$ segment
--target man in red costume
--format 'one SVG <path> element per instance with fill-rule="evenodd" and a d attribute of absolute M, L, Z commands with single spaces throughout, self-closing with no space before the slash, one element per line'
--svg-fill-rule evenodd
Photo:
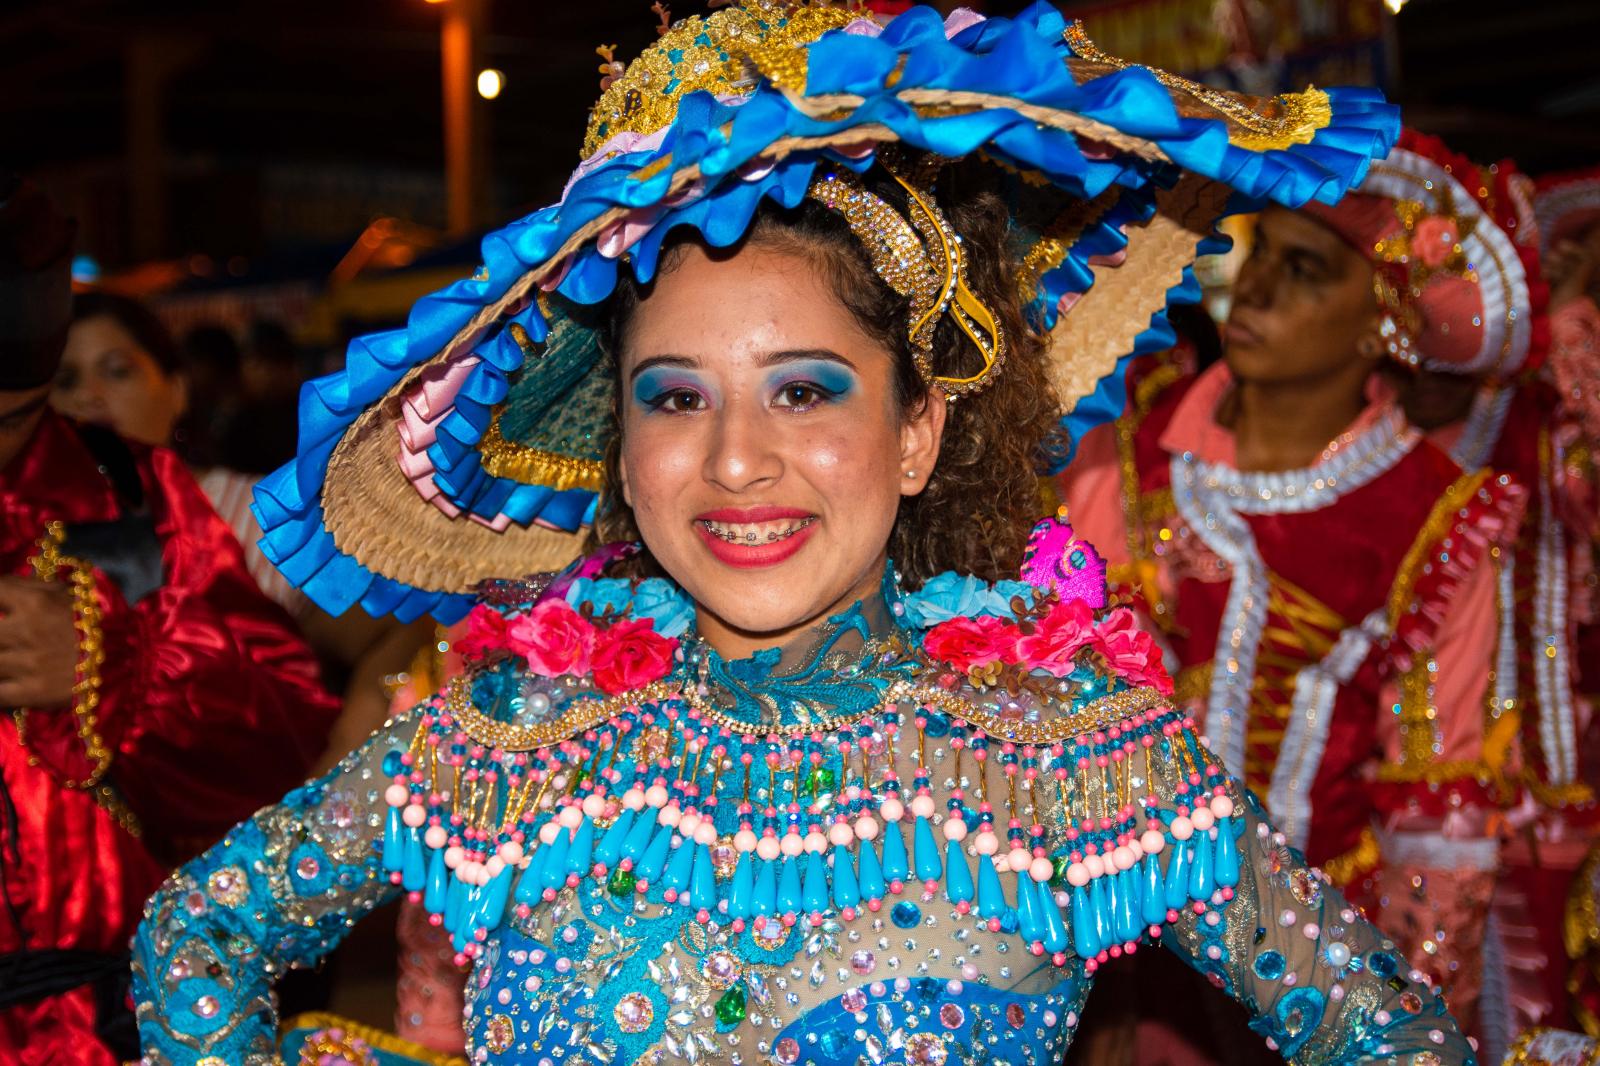
<path fill-rule="evenodd" d="M 127 1004 L 127 944 L 146 899 L 170 869 L 265 801 L 293 786 L 322 748 L 337 705 L 320 687 L 314 659 L 285 616 L 261 594 L 245 568 L 239 546 L 177 457 L 66 422 L 45 405 L 69 325 L 72 228 L 33 186 L 0 175 L 0 702 L 0 719 L 0 1062 L 108 1066 L 139 1054 Z"/>
<path fill-rule="evenodd" d="M 1457 1016 L 1471 1026 L 1483 971 L 1484 917 L 1499 864 L 1498 827 L 1516 765 L 1516 683 L 1501 567 L 1518 527 L 1525 494 L 1514 482 L 1485 471 L 1465 473 L 1405 419 L 1383 361 L 1473 370 L 1486 361 L 1510 371 L 1532 347 L 1526 279 L 1506 237 L 1468 196 L 1457 197 L 1434 144 L 1409 133 L 1358 191 L 1333 208 L 1264 211 L 1235 291 L 1223 363 L 1194 376 L 1160 363 L 1134 368 L 1129 415 L 1088 437 L 1061 485 L 1075 528 L 1109 559 L 1114 579 L 1162 631 L 1179 668 L 1178 690 L 1205 724 L 1214 748 L 1263 800 L 1287 839 L 1357 899 L 1446 992 Z"/>

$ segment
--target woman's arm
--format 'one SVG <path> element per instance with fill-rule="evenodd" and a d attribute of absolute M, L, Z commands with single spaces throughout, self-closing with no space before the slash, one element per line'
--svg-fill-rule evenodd
<path fill-rule="evenodd" d="M 1239 879 L 1231 899 L 1197 914 L 1191 907 L 1162 941 L 1251 1011 L 1251 1026 L 1291 1062 L 1325 1064 L 1396 1062 L 1425 1066 L 1474 1062 L 1472 1049 L 1447 1011 L 1445 1002 L 1416 974 L 1395 946 L 1273 830 L 1254 797 L 1233 783 L 1240 861 Z"/>
<path fill-rule="evenodd" d="M 275 1062 L 276 1011 L 271 992 L 274 979 L 289 967 L 309 965 L 334 948 L 353 923 L 398 892 L 380 855 L 387 813 L 384 794 L 414 733 L 410 712 L 385 724 L 363 747 L 346 757 L 328 774 L 301 787 L 234 828 L 214 847 L 176 872 L 150 900 L 133 945 L 134 996 L 142 1043 L 148 1056 L 162 1064 Z"/>

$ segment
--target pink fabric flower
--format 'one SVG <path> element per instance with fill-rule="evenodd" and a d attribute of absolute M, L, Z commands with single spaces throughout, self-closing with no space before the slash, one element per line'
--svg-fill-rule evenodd
<path fill-rule="evenodd" d="M 1167 696 L 1173 695 L 1174 684 L 1164 665 L 1161 650 L 1151 635 L 1138 627 L 1130 610 L 1124 608 L 1113 611 L 1093 629 L 1092 645 L 1105 659 L 1110 670 L 1135 686 L 1150 686 Z"/>
<path fill-rule="evenodd" d="M 924 648 L 930 656 L 964 671 L 996 662 L 1014 660 L 1017 648 L 1017 632 L 1011 624 L 997 617 L 981 616 L 976 618 L 956 617 L 931 628 L 924 638 Z"/>
<path fill-rule="evenodd" d="M 595 631 L 592 663 L 594 683 L 607 694 L 616 694 L 636 689 L 667 675 L 678 641 L 655 633 L 653 619 L 624 618 L 606 628 Z"/>
<path fill-rule="evenodd" d="M 1417 224 L 1411 244 L 1411 251 L 1427 266 L 1437 268 L 1447 260 L 1459 242 L 1458 230 L 1454 221 L 1446 217 L 1430 216 Z"/>
<path fill-rule="evenodd" d="M 1092 640 L 1094 625 L 1093 612 L 1087 603 L 1078 599 L 1058 601 L 1043 618 L 1036 622 L 1033 632 L 1020 638 L 1018 646 L 1022 662 L 1031 669 L 1043 670 L 1057 677 L 1064 677 L 1073 670 L 1075 654 Z"/>
<path fill-rule="evenodd" d="M 508 620 L 497 610 L 485 604 L 478 604 L 473 607 L 464 621 L 464 632 L 454 643 L 456 651 L 465 659 L 483 659 L 497 651 L 506 650 L 510 647 L 508 637 Z"/>
<path fill-rule="evenodd" d="M 546 600 L 510 623 L 508 637 L 511 650 L 524 657 L 532 673 L 548 677 L 586 674 L 590 671 L 595 639 L 594 626 L 563 600 Z"/>

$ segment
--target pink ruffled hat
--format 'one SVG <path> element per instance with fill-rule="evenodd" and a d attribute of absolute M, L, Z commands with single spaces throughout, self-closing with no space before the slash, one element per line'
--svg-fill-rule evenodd
<path fill-rule="evenodd" d="M 1505 378 L 1540 365 L 1548 348 L 1547 289 L 1539 269 L 1539 228 L 1534 221 L 1532 182 L 1509 161 L 1481 168 L 1435 139 L 1408 129 L 1386 158 L 1375 163 L 1358 189 L 1335 206 L 1312 204 L 1302 210 L 1327 225 L 1375 264 L 1374 291 L 1384 313 L 1383 328 L 1392 355 L 1406 363 L 1440 371 Z"/>

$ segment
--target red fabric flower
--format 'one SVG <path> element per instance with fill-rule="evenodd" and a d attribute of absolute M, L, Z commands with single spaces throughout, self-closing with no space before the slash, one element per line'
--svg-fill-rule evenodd
<path fill-rule="evenodd" d="M 623 618 L 607 628 L 596 630 L 592 663 L 594 683 L 607 694 L 617 694 L 639 688 L 666 676 L 678 641 L 656 634 L 651 618 Z"/>
<path fill-rule="evenodd" d="M 1125 608 L 1113 611 L 1093 629 L 1092 646 L 1104 657 L 1111 671 L 1136 686 L 1150 686 L 1167 696 L 1173 695 L 1174 684 L 1164 665 L 1162 652 L 1151 635 L 1138 627 L 1131 612 Z"/>
<path fill-rule="evenodd" d="M 485 604 L 478 604 L 472 608 L 465 620 L 462 634 L 455 642 L 455 649 L 463 658 L 482 659 L 497 651 L 509 649 L 508 620 L 497 610 Z"/>
<path fill-rule="evenodd" d="M 956 617 L 931 628 L 924 638 L 924 648 L 929 655 L 964 671 L 999 661 L 1014 661 L 1017 651 L 1017 632 L 1011 624 L 997 617 L 981 616 L 976 618 Z"/>
<path fill-rule="evenodd" d="M 1031 669 L 1043 670 L 1056 677 L 1065 677 L 1074 667 L 1074 657 L 1079 650 L 1090 643 L 1094 633 L 1093 610 L 1081 598 L 1058 602 L 1043 618 L 1036 622 L 1032 633 L 1020 638 L 1018 648 L 1022 661 Z"/>
<path fill-rule="evenodd" d="M 594 626 L 562 599 L 550 599 L 539 604 L 526 614 L 516 618 L 510 623 L 507 636 L 510 649 L 525 658 L 531 671 L 541 676 L 584 675 L 590 671 L 595 639 Z"/>

